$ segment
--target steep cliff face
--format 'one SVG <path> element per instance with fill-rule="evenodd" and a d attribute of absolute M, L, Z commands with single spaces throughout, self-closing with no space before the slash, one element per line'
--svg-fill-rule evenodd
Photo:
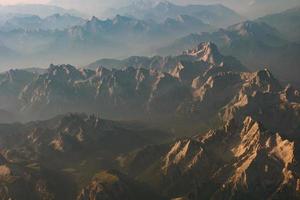
<path fill-rule="evenodd" d="M 273 77 L 269 71 L 265 70 L 264 71 L 252 74 L 244 74 L 245 81 L 237 95 L 232 100 L 220 113 L 220 115 L 224 121 L 234 119 L 239 120 L 248 115 L 254 117 L 252 118 L 263 123 L 265 127 L 272 131 L 278 131 L 286 136 L 290 135 L 293 138 L 293 134 L 299 130 L 299 102 L 298 100 L 299 92 L 290 86 L 287 86 L 284 90 L 280 85 Z"/>
<path fill-rule="evenodd" d="M 242 123 L 232 120 L 227 123 L 222 129 L 209 131 L 208 133 L 199 135 L 189 139 L 182 139 L 170 145 L 167 152 L 162 151 L 156 164 L 144 166 L 147 173 L 141 172 L 138 178 L 160 186 L 161 190 L 173 198 L 181 196 L 190 199 L 204 199 L 208 198 L 219 199 L 229 198 L 230 199 L 245 199 L 253 198 L 257 199 L 280 198 L 287 197 L 295 200 L 299 194 L 299 176 L 297 151 L 295 147 L 298 145 L 297 141 L 287 140 L 283 134 L 272 132 L 264 128 L 263 124 L 256 121 L 251 117 L 246 117 Z M 140 157 L 144 152 L 142 151 L 135 156 Z M 154 176 L 158 176 L 155 178 L 147 177 L 147 174 Z M 138 167 L 142 168 L 140 162 Z"/>

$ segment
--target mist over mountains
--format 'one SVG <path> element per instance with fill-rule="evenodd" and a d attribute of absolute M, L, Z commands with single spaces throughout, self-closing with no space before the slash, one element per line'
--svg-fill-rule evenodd
<path fill-rule="evenodd" d="M 41 5 L 29 4 L 0 7 L 0 200 L 177 200 L 224 199 L 287 199 L 296 200 L 300 198 L 300 139 L 300 79 L 300 39 L 300 11 L 296 1 L 243 0 L 239 2 L 229 0 L 223 1 L 195 1 L 105 1 L 73 1 L 63 0 Z M 243 16 L 243 9 L 249 11 Z"/>
<path fill-rule="evenodd" d="M 5 199 L 14 198 L 39 199 L 47 197 L 49 199 L 100 199 L 104 196 L 109 199 L 120 198 L 138 199 L 142 198 L 169 199 L 180 197 L 187 199 L 198 199 L 204 197 L 222 198 L 227 196 L 249 198 L 265 198 L 272 197 L 297 199 L 299 195 L 298 148 L 299 139 L 296 133 L 299 129 L 300 96 L 298 91 L 290 85 L 284 86 L 266 69 L 250 73 L 236 58 L 222 55 L 214 43 L 203 43 L 181 55 L 184 59 L 171 68 L 167 65 L 162 67 L 162 71 L 154 66 L 150 69 L 135 67 L 109 70 L 101 67 L 96 70 L 78 69 L 70 65 L 52 66 L 45 72 L 40 73 L 24 70 L 13 70 L 1 75 L 1 105 L 16 116 L 12 121 L 24 116 L 23 120 L 52 118 L 50 120 L 38 121 L 22 124 L 1 124 L 1 171 L 0 175 L 1 187 L 6 188 L 0 195 Z M 102 120 L 98 114 L 106 118 L 141 120 L 145 122 Z M 65 114 L 71 111 L 91 113 L 90 115 L 78 114 Z M 268 180 L 268 184 L 257 187 L 256 183 Z M 173 140 L 174 135 L 186 138 Z M 243 174 L 251 174 L 250 178 L 244 179 Z M 206 126 L 222 128 L 215 130 Z M 199 129 L 201 133 L 193 136 Z M 64 184 L 63 190 L 59 184 Z M 26 187 L 20 186 L 26 183 Z"/>
<path fill-rule="evenodd" d="M 179 54 L 186 49 L 205 41 L 212 41 L 216 43 L 224 54 L 237 56 L 248 68 L 255 70 L 270 67 L 280 79 L 298 84 L 296 73 L 289 74 L 289 70 L 281 70 L 284 63 L 293 71 L 298 69 L 297 62 L 297 55 L 299 51 L 297 37 L 297 16 L 300 10 L 296 8 L 277 14 L 259 18 L 254 23 L 247 21 L 237 13 L 221 5 L 215 5 L 203 6 L 199 5 L 181 6 L 166 2 L 160 2 L 150 6 L 141 7 L 141 2 L 109 12 L 112 18 L 103 20 L 93 17 L 88 20 L 68 14 L 54 15 L 44 18 L 33 15 L 13 15 L 0 25 L 0 34 L 1 48 L 4 52 L 1 61 L 2 66 L 13 67 L 46 67 L 51 63 L 70 63 L 74 65 L 84 66 L 100 58 L 125 58 L 133 55 L 146 56 Z M 251 48 L 243 47 L 250 44 Z M 286 54 L 281 56 L 282 51 Z M 17 59 L 10 59 L 17 56 Z"/>
<path fill-rule="evenodd" d="M 201 4 L 205 5 L 212 4 L 221 4 L 234 10 L 244 16 L 252 19 L 276 12 L 280 12 L 284 10 L 292 8 L 300 5 L 299 1 L 295 0 L 287 0 L 283 1 L 279 0 L 241 0 L 237 2 L 236 0 L 180 0 L 170 0 L 171 3 L 176 4 L 182 5 L 195 4 Z M 56 5 L 79 10 L 83 12 L 90 13 L 93 15 L 97 15 L 100 17 L 105 17 L 106 10 L 112 8 L 122 8 L 135 6 L 133 7 L 147 8 L 152 7 L 162 1 L 157 0 L 119 0 L 105 1 L 89 0 L 84 3 L 80 1 L 68 0 L 63 0 L 59 1 L 53 0 L 49 3 Z"/>
<path fill-rule="evenodd" d="M 8 32 L 16 30 L 24 30 L 28 31 L 43 30 L 47 31 L 52 30 L 62 30 L 73 27 L 74 26 L 81 25 L 85 23 L 85 21 L 83 18 L 77 17 L 67 14 L 62 15 L 58 14 L 53 14 L 55 15 L 51 15 L 44 18 L 40 18 L 39 16 L 35 15 L 16 16 L 12 16 L 12 17 L 2 24 L 0 29 L 4 32 Z"/>
<path fill-rule="evenodd" d="M 1 22 L 3 19 L 3 17 L 7 16 L 16 14 L 29 15 L 37 15 L 44 18 L 50 15 L 59 14 L 66 14 L 68 13 L 76 16 L 81 15 L 79 11 L 73 10 L 65 9 L 61 7 L 57 6 L 46 5 L 42 4 L 20 4 L 18 5 L 2 5 L 0 6 L 0 10 Z"/>
<path fill-rule="evenodd" d="M 100 57 L 109 57 L 112 55 L 115 57 L 125 57 L 136 54 L 143 55 L 149 55 L 152 49 L 155 49 L 173 39 L 192 32 L 207 31 L 211 31 L 215 29 L 218 24 L 229 23 L 224 21 L 216 12 L 209 13 L 208 16 L 215 20 L 215 23 L 205 23 L 203 17 L 188 15 L 186 11 L 182 13 L 178 11 L 162 21 L 157 21 L 148 19 L 143 20 L 132 17 L 117 15 L 110 19 L 103 20 L 93 17 L 85 22 L 77 17 L 72 17 L 68 15 L 56 15 L 41 19 L 35 16 L 27 17 L 14 17 L 4 23 L 1 29 L 0 36 L 0 40 L 3 46 L 20 55 L 17 60 L 10 60 L 2 59 L 2 65 L 8 65 L 6 64 L 17 66 L 21 65 L 31 67 L 34 65 L 39 65 L 46 66 L 50 63 L 71 63 L 83 65 Z M 221 12 L 228 12 L 228 8 L 216 6 L 211 6 L 209 10 L 217 9 Z M 241 18 L 231 10 L 230 14 L 237 20 Z M 130 51 L 123 51 L 125 47 Z M 56 27 L 52 25 L 55 20 Z M 186 9 L 185 6 L 179 9 Z M 45 27 L 50 29 L 46 31 Z M 32 63 L 33 57 L 35 63 Z M 76 24 L 78 26 L 70 26 Z"/>
<path fill-rule="evenodd" d="M 189 15 L 201 19 L 205 23 L 213 25 L 217 27 L 227 26 L 231 24 L 234 24 L 242 20 L 241 16 L 232 10 L 221 5 L 222 4 L 208 5 L 192 5 L 182 6 L 171 3 L 167 1 L 158 2 L 148 5 L 145 2 L 135 3 L 126 7 L 114 10 L 109 11 L 113 16 L 116 13 L 127 16 L 132 16 L 141 19 L 150 19 L 158 21 L 162 21 L 168 18 L 173 18 L 181 14 Z"/>
<path fill-rule="evenodd" d="M 299 70 L 298 64 L 299 62 L 297 54 L 300 52 L 299 43 L 293 42 L 291 37 L 286 37 L 273 27 L 263 22 L 263 18 L 256 22 L 247 21 L 229 27 L 226 29 L 220 29 L 216 32 L 208 33 L 192 34 L 176 40 L 165 47 L 159 49 L 157 53 L 162 55 L 179 54 L 187 48 L 192 48 L 196 46 L 196 44 L 205 41 L 214 41 L 220 48 L 222 53 L 229 55 L 234 55 L 245 65 L 252 70 L 262 69 L 262 68 L 267 67 L 271 69 L 277 77 L 284 81 L 288 80 L 295 83 L 299 82 L 298 76 Z M 288 73 L 292 71 L 294 73 Z"/>

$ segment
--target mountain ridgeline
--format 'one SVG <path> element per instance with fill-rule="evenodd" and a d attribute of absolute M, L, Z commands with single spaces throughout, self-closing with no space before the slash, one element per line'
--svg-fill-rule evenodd
<path fill-rule="evenodd" d="M 162 20 L 161 16 L 152 15 L 157 18 L 143 18 L 136 16 L 119 13 L 117 13 L 107 19 L 100 19 L 96 17 L 92 17 L 87 20 L 70 10 L 59 9 L 58 7 L 49 7 L 40 5 L 8 6 L 0 7 L 0 52 L 7 52 L 4 54 L 0 54 L 0 64 L 3 66 L 21 66 L 25 67 L 40 66 L 46 67 L 50 63 L 72 63 L 78 65 L 85 65 L 92 60 L 96 60 L 100 57 L 126 57 L 132 55 L 147 55 L 151 54 L 153 49 L 159 48 L 176 39 L 192 32 L 209 32 L 224 26 L 241 21 L 244 19 L 230 9 L 220 5 L 203 6 L 191 5 L 186 7 L 164 2 L 152 8 L 153 12 L 162 14 L 162 10 L 171 8 Z M 37 11 L 34 12 L 35 8 L 42 11 L 44 10 L 44 14 Z M 3 12 L 7 10 L 11 10 L 11 12 Z M 128 48 L 128 52 L 123 50 Z"/>
<path fill-rule="evenodd" d="M 111 9 L 108 14 L 113 15 L 120 14 L 126 16 L 132 16 L 139 19 L 160 21 L 164 21 L 168 18 L 173 18 L 179 15 L 189 15 L 193 17 L 197 18 L 204 22 L 204 23 L 219 27 L 224 27 L 240 22 L 244 18 L 234 11 L 226 7 L 221 4 L 203 5 L 189 5 L 185 6 L 179 5 L 174 4 L 168 1 L 148 1 L 137 1 L 128 6 L 117 9 Z"/>
<path fill-rule="evenodd" d="M 223 55 L 213 42 L 204 42 L 178 56 L 160 57 L 133 57 L 123 60 L 106 59 L 98 61 L 85 68 L 77 68 L 71 65 L 52 65 L 46 70 L 34 69 L 10 70 L 0 75 L 0 90 L 1 110 L 7 117 L 1 120 L 7 124 L 0 124 L 0 198 L 5 200 L 14 199 L 36 200 L 45 199 L 111 200 L 120 199 L 136 200 L 159 199 L 165 200 L 176 199 L 196 200 L 201 199 L 298 199 L 300 194 L 299 148 L 300 112 L 300 92 L 291 85 L 284 85 L 266 68 L 252 73 L 235 57 Z M 20 121 L 24 123 L 7 123 Z"/>
<path fill-rule="evenodd" d="M 101 13 L 108 4 L 114 5 L 115 1 L 99 3 L 95 0 L 85 2 L 64 0 L 51 0 L 42 5 L 28 4 L 0 6 L 0 200 L 200 200 L 205 199 L 222 200 L 226 199 L 259 200 L 300 200 L 300 80 L 300 39 L 300 8 L 296 7 L 285 11 L 280 10 L 300 3 L 275 1 L 212 1 L 210 5 L 187 4 L 193 1 L 175 1 L 179 4 L 163 0 L 133 0 Z M 82 11 L 89 8 L 89 15 L 52 5 L 68 5 L 71 1 L 73 9 L 80 5 Z M 258 13 L 260 18 L 249 20 L 229 8 L 236 8 L 245 15 Z M 231 7 L 226 7 L 215 2 L 222 2 Z M 281 11 L 274 14 L 272 10 Z"/>
<path fill-rule="evenodd" d="M 79 17 L 73 16 L 69 14 L 59 15 L 61 14 L 53 14 L 55 15 L 51 15 L 44 18 L 34 15 L 14 15 L 9 18 L 2 24 L 0 24 L 0 30 L 4 32 L 9 32 L 18 30 L 35 31 L 41 30 L 48 31 L 62 30 L 81 25 L 85 23 L 84 19 Z"/>
<path fill-rule="evenodd" d="M 200 19 L 187 15 L 179 15 L 174 18 L 169 18 L 162 22 L 148 21 L 117 15 L 111 19 L 101 20 L 95 17 L 88 20 L 68 15 L 54 15 L 45 18 L 41 18 L 37 16 L 16 16 L 8 20 L 2 25 L 0 25 L 0 43 L 3 49 L 7 49 L 7 56 L 11 56 L 18 55 L 15 60 L 7 59 L 7 57 L 1 55 L 1 64 L 29 66 L 36 65 L 45 66 L 46 63 L 56 62 L 63 63 L 73 63 L 82 65 L 96 59 L 100 56 L 107 57 L 113 55 L 117 57 L 122 56 L 130 56 L 129 52 L 122 51 L 125 47 L 131 50 L 131 55 L 140 52 L 143 54 L 149 53 L 151 49 L 157 48 L 160 44 L 182 36 L 191 32 L 208 31 L 216 30 L 214 27 L 201 21 Z M 149 48 L 145 48 L 145 44 L 149 44 Z M 35 63 L 31 63 L 33 59 Z"/>
<path fill-rule="evenodd" d="M 220 4 L 204 5 L 179 5 L 164 1 L 153 2 L 143 1 L 138 1 L 126 7 L 110 10 L 107 15 L 108 19 L 93 17 L 87 18 L 71 10 L 65 10 L 58 7 L 50 7 L 38 5 L 3 6 L 0 10 L 0 64 L 5 71 L 13 67 L 30 67 L 37 66 L 45 68 L 51 63 L 69 63 L 76 66 L 85 66 L 92 61 L 102 58 L 105 65 L 111 67 L 130 66 L 132 62 L 137 65 L 160 65 L 156 62 L 173 62 L 168 56 L 162 60 L 161 56 L 179 55 L 187 49 L 195 48 L 200 42 L 212 41 L 218 46 L 222 54 L 235 56 L 251 71 L 261 70 L 268 66 L 277 78 L 286 83 L 291 83 L 299 87 L 300 83 L 298 79 L 299 69 L 299 36 L 298 24 L 300 13 L 299 7 L 275 14 L 267 15 L 251 21 L 242 17 L 230 9 Z M 38 11 L 33 13 L 33 9 L 44 11 L 44 15 Z M 12 12 L 3 12 L 8 9 Z M 150 56 L 154 59 L 144 58 Z"/>
<path fill-rule="evenodd" d="M 233 55 L 241 61 L 249 70 L 253 71 L 269 67 L 276 76 L 281 80 L 287 82 L 291 82 L 299 86 L 298 74 L 300 73 L 298 65 L 299 61 L 298 55 L 300 51 L 299 43 L 287 40 L 280 31 L 262 21 L 248 21 L 233 25 L 225 29 L 220 29 L 217 31 L 210 33 L 191 34 L 175 41 L 165 47 L 158 50 L 157 54 L 162 55 L 179 54 L 186 49 L 191 48 L 195 48 L 196 44 L 206 41 L 211 41 L 217 44 L 223 54 L 228 55 Z"/>
<path fill-rule="evenodd" d="M 239 73 L 247 70 L 239 61 L 232 57 L 221 55 L 216 46 L 212 43 L 201 43 L 197 49 L 189 51 L 178 57 L 172 58 L 174 65 L 168 64 L 160 66 L 153 66 L 153 68 L 130 67 L 122 69 L 108 69 L 104 67 L 99 67 L 95 70 L 87 69 L 78 69 L 70 65 L 63 65 L 59 66 L 51 65 L 45 73 L 39 74 L 21 70 L 10 70 L 2 75 L 2 90 L 3 108 L 15 108 L 7 110 L 27 117 L 25 119 L 44 119 L 69 112 L 85 112 L 92 113 L 99 112 L 103 116 L 110 118 L 146 119 L 150 116 L 163 118 L 176 117 L 177 114 L 184 115 L 188 114 L 183 110 L 189 103 L 193 104 L 198 101 L 195 97 L 195 92 L 198 90 L 214 76 L 221 74 L 220 76 L 237 76 L 237 82 L 242 81 L 242 77 Z M 9 100 L 5 106 L 5 99 L 10 97 L 18 100 L 12 107 Z"/>

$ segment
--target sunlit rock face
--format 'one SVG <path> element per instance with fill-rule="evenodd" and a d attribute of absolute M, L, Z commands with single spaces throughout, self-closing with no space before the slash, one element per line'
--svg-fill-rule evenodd
<path fill-rule="evenodd" d="M 298 68 L 299 59 L 298 55 L 300 51 L 300 47 L 298 44 L 298 39 L 294 40 L 296 35 L 299 39 L 299 28 L 297 20 L 299 17 L 299 7 L 280 13 L 264 17 L 254 21 L 245 21 L 211 33 L 195 33 L 188 35 L 176 40 L 170 44 L 157 50 L 160 55 L 179 54 L 184 50 L 193 48 L 197 49 L 198 44 L 204 41 L 211 41 L 216 44 L 224 55 L 232 55 L 241 61 L 249 70 L 253 71 L 262 70 L 267 66 L 278 79 L 286 83 L 292 83 L 298 87 L 299 87 L 299 81 L 296 74 L 299 74 L 299 66 Z"/>
<path fill-rule="evenodd" d="M 153 179 L 164 191 L 172 197 L 182 196 L 188 199 L 214 198 L 218 199 L 227 198 L 281 198 L 285 196 L 294 199 L 299 195 L 298 191 L 299 183 L 298 165 L 297 161 L 300 157 L 296 153 L 296 146 L 299 141 L 285 139 L 284 134 L 272 132 L 264 128 L 263 124 L 256 121 L 251 117 L 246 117 L 242 123 L 233 120 L 229 121 L 223 128 L 216 130 L 212 130 L 204 134 L 198 135 L 192 138 L 179 140 L 169 145 L 169 151 L 161 150 L 155 165 L 144 166 L 146 171 L 150 170 L 152 175 L 156 174 L 157 177 Z M 134 167 L 138 162 L 139 170 L 143 170 L 143 166 L 140 161 L 131 158 L 129 166 Z M 143 150 L 136 154 L 137 159 L 146 152 Z M 153 180 L 144 177 L 147 181 Z"/>

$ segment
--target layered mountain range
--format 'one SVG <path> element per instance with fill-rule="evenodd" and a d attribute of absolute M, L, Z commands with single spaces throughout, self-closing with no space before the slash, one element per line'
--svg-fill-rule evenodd
<path fill-rule="evenodd" d="M 76 68 L 70 65 L 51 65 L 47 71 L 34 69 L 22 70 L 11 70 L 0 75 L 1 106 L 4 112 L 12 113 L 13 120 L 43 120 L 24 123 L 0 124 L 0 197 L 5 200 L 12 199 L 105 199 L 109 200 L 120 199 L 190 199 L 298 199 L 300 194 L 299 155 L 300 94 L 298 90 L 277 80 L 268 69 L 251 72 L 234 57 L 222 55 L 215 44 L 211 42 L 204 42 L 176 57 L 170 57 L 168 62 L 163 62 L 165 58 L 154 58 L 158 64 L 144 58 L 143 63 L 116 69 L 109 69 L 100 66 L 96 69 Z M 121 121 L 104 120 L 103 118 L 123 119 Z M 70 112 L 84 112 L 89 114 L 66 114 Z M 139 123 L 131 120 L 145 121 Z"/>
<path fill-rule="evenodd" d="M 154 18 L 140 18 L 136 16 L 122 14 L 122 12 L 107 16 L 107 19 L 99 19 L 96 17 L 92 17 L 88 20 L 83 19 L 74 12 L 56 7 L 38 5 L 8 6 L 0 7 L 0 42 L 1 46 L 0 50 L 6 51 L 5 55 L 1 57 L 0 65 L 8 69 L 13 66 L 31 67 L 40 66 L 46 67 L 51 63 L 72 63 L 78 65 L 84 65 L 101 57 L 126 57 L 132 55 L 150 55 L 152 50 L 167 45 L 167 43 L 192 32 L 212 31 L 221 26 L 225 26 L 242 20 L 240 16 L 233 11 L 221 5 L 202 6 L 192 5 L 185 7 L 169 3 L 164 2 L 151 9 L 160 14 L 164 6 L 169 6 L 177 8 L 169 13 L 164 19 L 158 20 Z M 34 9 L 44 11 L 42 14 Z"/>
<path fill-rule="evenodd" d="M 13 16 L 5 21 L 4 23 L 0 25 L 0 30 L 6 32 L 8 32 L 18 30 L 34 31 L 39 30 L 62 30 L 70 28 L 74 26 L 81 25 L 85 23 L 85 20 L 82 18 L 74 16 L 67 14 L 62 15 L 58 14 L 53 14 L 55 15 L 51 15 L 44 18 L 40 18 L 39 16 L 33 15 L 24 15 L 18 16 L 20 15 Z"/>
<path fill-rule="evenodd" d="M 240 22 L 244 18 L 234 11 L 226 7 L 221 4 L 203 5 L 185 5 L 187 6 L 173 4 L 169 1 L 135 1 L 131 4 L 125 7 L 117 9 L 110 9 L 107 14 L 114 15 L 118 14 L 126 16 L 131 16 L 140 19 L 148 20 L 163 21 L 169 18 L 173 18 L 179 15 L 189 15 L 199 19 L 207 24 L 219 27 L 224 27 Z"/>
<path fill-rule="evenodd" d="M 270 131 L 264 127 L 262 123 L 256 121 L 251 117 L 246 117 L 241 123 L 231 119 L 223 128 L 216 130 L 212 130 L 204 134 L 197 135 L 192 138 L 182 139 L 175 142 L 162 148 L 161 146 L 152 147 L 147 147 L 133 154 L 128 155 L 122 163 L 122 166 L 134 177 L 139 180 L 157 187 L 159 191 L 167 196 L 180 199 L 280 199 L 299 199 L 299 168 L 297 160 L 299 159 L 298 139 L 290 139 L 284 134 Z M 296 136 L 298 132 L 294 132 L 294 136 Z M 154 155 L 149 157 L 145 155 Z"/>
<path fill-rule="evenodd" d="M 277 78 L 286 83 L 291 83 L 299 88 L 300 84 L 298 78 L 299 67 L 298 55 L 300 50 L 297 38 L 297 20 L 299 13 L 299 8 L 294 8 L 281 13 L 265 16 L 253 21 L 246 21 L 232 25 L 226 28 L 222 28 L 216 31 L 210 32 L 192 33 L 188 35 L 171 42 L 164 46 L 152 49 L 152 54 L 159 55 L 150 57 L 140 56 L 134 56 L 123 59 L 108 59 L 106 58 L 98 60 L 86 66 L 94 69 L 99 65 L 111 68 L 120 68 L 129 66 L 158 67 L 165 65 L 173 65 L 177 58 L 184 59 L 181 55 L 186 49 L 196 48 L 199 43 L 207 41 L 211 41 L 218 45 L 221 53 L 225 55 L 233 55 L 239 59 L 250 71 L 262 70 L 266 67 L 270 68 Z"/>
<path fill-rule="evenodd" d="M 224 121 L 237 115 L 246 116 L 249 112 L 257 113 L 258 109 L 256 105 L 263 99 L 273 99 L 267 102 L 276 109 L 276 104 L 281 103 L 289 109 L 293 107 L 287 98 L 287 104 L 281 97 L 285 88 L 271 73 L 269 69 L 264 69 L 257 72 L 250 72 L 234 57 L 222 55 L 215 44 L 209 42 L 199 44 L 197 48 L 185 52 L 177 57 L 170 57 L 166 62 L 165 58 L 152 58 L 159 60 L 150 65 L 148 61 L 143 64 L 120 69 L 109 69 L 100 66 L 96 69 L 78 69 L 70 65 L 63 65 L 59 66 L 51 65 L 47 71 L 40 74 L 35 71 L 17 70 L 11 70 L 1 76 L 1 93 L 2 109 L 19 117 L 18 120 L 45 119 L 70 112 L 101 113 L 102 117 L 117 119 L 145 120 L 156 121 L 174 119 L 186 120 L 195 119 Z M 295 90 L 291 86 L 285 91 Z M 268 119 L 271 114 L 267 116 L 257 116 Z"/>
<path fill-rule="evenodd" d="M 222 73 L 218 76 L 241 76 L 237 73 L 247 70 L 239 61 L 232 57 L 221 55 L 216 46 L 212 43 L 201 43 L 196 50 L 188 51 L 177 58 L 173 58 L 173 65 L 168 64 L 158 67 L 140 68 L 143 66 L 130 67 L 118 70 L 99 67 L 95 70 L 87 69 L 78 69 L 70 65 L 63 65 L 59 66 L 51 65 L 45 73 L 40 74 L 24 70 L 11 70 L 6 73 L 2 74 L 2 95 L 3 101 L 2 108 L 26 116 L 27 120 L 31 117 L 34 119 L 47 118 L 55 115 L 73 111 L 94 113 L 100 112 L 107 117 L 128 117 L 132 119 L 144 118 L 146 116 L 161 116 L 161 118 L 175 116 L 188 106 L 189 103 L 197 101 L 194 93 L 200 89 L 206 82 L 213 81 L 212 77 Z M 10 109 L 12 101 L 4 101 L 10 97 L 18 102 L 11 107 L 16 109 Z"/>
<path fill-rule="evenodd" d="M 58 14 L 47 16 L 25 12 L 27 8 L 10 8 L 17 10 L 5 17 L 1 17 L 0 40 L 0 63 L 6 70 L 13 66 L 22 67 L 34 67 L 39 66 L 46 67 L 51 63 L 70 63 L 83 66 L 95 59 L 104 58 L 105 65 L 117 67 L 125 65 L 157 65 L 157 62 L 169 62 L 169 57 L 163 59 L 158 56 L 180 55 L 185 49 L 195 48 L 197 44 L 207 41 L 211 41 L 217 44 L 224 55 L 235 55 L 251 72 L 269 67 L 272 71 L 281 81 L 290 82 L 299 87 L 299 83 L 297 75 L 299 71 L 298 62 L 299 46 L 297 38 L 298 34 L 297 25 L 299 14 L 299 8 L 295 8 L 276 14 L 269 15 L 252 21 L 247 21 L 231 10 L 221 5 L 194 5 L 182 6 L 167 2 L 153 3 L 141 2 L 111 12 L 111 18 L 104 20 L 93 17 L 86 21 L 70 11 L 56 9 Z M 150 56 L 157 55 L 152 58 L 140 58 L 134 57 L 123 60 L 130 55 Z M 122 59 L 120 61 L 113 58 Z"/>
<path fill-rule="evenodd" d="M 61 7 L 43 4 L 30 4 L 26 3 L 28 4 L 5 5 L 1 5 L 0 8 L 0 14 L 1 18 L 0 22 L 3 19 L 7 19 L 13 16 L 18 15 L 36 15 L 43 18 L 51 15 L 58 14 L 62 15 L 67 14 L 69 14 L 75 16 L 81 16 L 83 15 L 79 12 L 75 10 L 65 9 Z"/>
<path fill-rule="evenodd" d="M 264 22 L 275 28 L 281 32 L 284 36 L 286 38 L 292 41 L 300 42 L 299 41 L 299 32 L 300 34 L 299 26 L 300 10 L 300 6 L 293 8 L 280 13 L 272 14 L 259 18 L 258 21 Z"/>
<path fill-rule="evenodd" d="M 211 41 L 215 43 L 219 46 L 221 52 L 226 55 L 234 55 L 250 70 L 254 71 L 268 66 L 273 72 L 277 76 L 283 81 L 292 82 L 299 85 L 298 76 L 296 75 L 299 71 L 298 60 L 298 55 L 300 51 L 299 43 L 290 42 L 276 29 L 263 22 L 257 22 L 247 21 L 229 27 L 226 29 L 221 29 L 215 32 L 211 33 L 192 34 L 177 40 L 166 47 L 162 48 L 158 51 L 160 55 L 180 54 L 183 51 L 188 48 L 194 48 L 196 44 L 205 41 Z"/>
<path fill-rule="evenodd" d="M 220 4 L 202 5 L 186 5 L 190 2 L 149 0 L 130 1 L 126 7 L 110 9 L 104 18 L 87 17 L 76 11 L 50 5 L 66 5 L 70 8 L 82 7 L 96 14 L 113 2 L 92 2 L 50 0 L 46 5 L 30 4 L 0 7 L 0 200 L 146 200 L 255 199 L 300 199 L 300 138 L 300 87 L 299 76 L 300 72 L 299 7 L 275 14 L 270 12 L 300 4 L 292 0 L 284 3 L 278 0 L 272 2 L 243 0 L 239 3 L 229 0 L 223 3 L 240 11 L 244 8 L 263 17 L 249 21 L 232 10 Z"/>
<path fill-rule="evenodd" d="M 191 32 L 210 31 L 216 29 L 212 26 L 205 23 L 199 19 L 188 15 L 179 15 L 173 18 L 168 18 L 163 22 L 156 22 L 152 20 L 143 20 L 117 15 L 111 19 L 101 20 L 93 16 L 90 20 L 85 21 L 84 19 L 68 15 L 55 15 L 44 18 L 30 15 L 31 16 L 16 16 L 6 21 L 0 28 L 0 42 L 4 49 L 11 49 L 7 52 L 8 56 L 18 55 L 15 60 L 3 57 L 1 64 L 18 65 L 26 66 L 30 67 L 39 65 L 40 66 L 53 62 L 66 63 L 85 64 L 102 56 L 107 57 L 113 55 L 117 57 L 133 55 L 138 53 L 142 55 L 159 46 L 178 37 L 183 36 Z M 126 47 L 131 51 L 123 51 Z M 146 49 L 145 44 L 149 45 Z"/>

